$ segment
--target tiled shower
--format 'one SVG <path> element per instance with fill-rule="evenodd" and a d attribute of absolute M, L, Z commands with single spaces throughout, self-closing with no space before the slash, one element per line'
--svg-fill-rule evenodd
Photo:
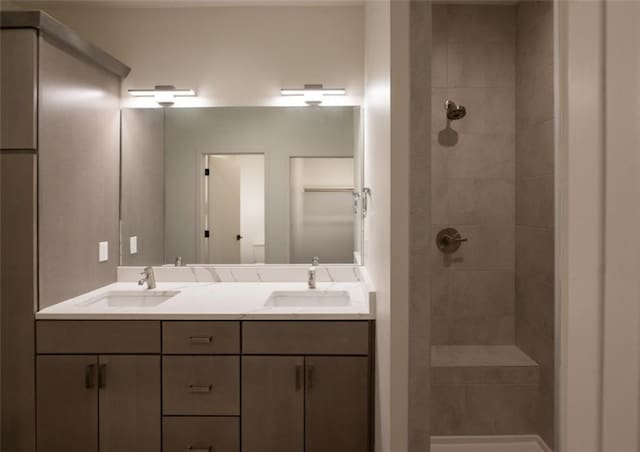
<path fill-rule="evenodd" d="M 432 435 L 492 435 L 539 434 L 549 446 L 553 447 L 554 403 L 554 113 L 553 56 L 553 6 L 551 1 L 522 1 L 514 5 L 438 4 L 433 6 L 432 83 L 432 233 L 454 226 L 467 241 L 453 254 L 444 254 L 433 246 L 432 267 L 432 431 Z M 448 99 L 466 107 L 466 117 L 448 122 L 443 104 Z"/>

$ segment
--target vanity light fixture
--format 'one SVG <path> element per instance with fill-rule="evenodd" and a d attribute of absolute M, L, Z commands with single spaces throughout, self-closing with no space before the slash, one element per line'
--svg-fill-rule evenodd
<path fill-rule="evenodd" d="M 171 85 L 157 85 L 152 89 L 132 89 L 128 90 L 129 94 L 136 97 L 154 97 L 157 103 L 164 107 L 169 107 L 175 103 L 175 97 L 192 97 L 196 95 L 193 89 L 178 89 Z"/>
<path fill-rule="evenodd" d="M 314 106 L 320 105 L 323 101 L 323 96 L 342 96 L 346 95 L 346 90 L 343 88 L 324 88 L 322 84 L 305 84 L 303 89 L 281 89 L 281 96 L 303 96 L 306 104 Z"/>

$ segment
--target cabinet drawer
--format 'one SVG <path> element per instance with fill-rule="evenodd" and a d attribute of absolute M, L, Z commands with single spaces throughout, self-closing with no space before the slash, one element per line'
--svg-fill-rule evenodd
<path fill-rule="evenodd" d="M 36 328 L 37 336 L 37 352 L 41 354 L 74 353 L 96 354 L 105 353 L 160 353 L 160 321 L 95 321 L 83 320 L 64 321 L 42 320 L 37 322 Z"/>
<path fill-rule="evenodd" d="M 163 417 L 163 452 L 239 452 L 239 425 L 238 418 L 232 418 L 220 417 L 216 418 L 198 417 Z"/>
<path fill-rule="evenodd" d="M 163 414 L 168 415 L 239 415 L 240 391 L 239 387 L 240 371 L 240 358 L 236 356 L 163 356 Z"/>
<path fill-rule="evenodd" d="M 367 321 L 248 321 L 243 323 L 243 354 L 333 354 L 367 355 L 369 347 L 369 327 Z"/>
<path fill-rule="evenodd" d="M 185 322 L 163 322 L 163 353 L 168 354 L 238 354 L 240 350 L 240 327 L 239 322 L 213 321 L 187 321 Z"/>

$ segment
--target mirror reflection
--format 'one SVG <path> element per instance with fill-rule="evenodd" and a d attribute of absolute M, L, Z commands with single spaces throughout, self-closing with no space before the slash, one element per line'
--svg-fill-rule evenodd
<path fill-rule="evenodd" d="M 317 256 L 322 263 L 353 263 L 362 261 L 362 216 L 360 196 L 362 182 L 361 125 L 359 107 L 222 107 L 183 109 L 126 109 L 122 111 L 121 180 L 121 231 L 122 265 L 256 264 L 309 263 Z"/>

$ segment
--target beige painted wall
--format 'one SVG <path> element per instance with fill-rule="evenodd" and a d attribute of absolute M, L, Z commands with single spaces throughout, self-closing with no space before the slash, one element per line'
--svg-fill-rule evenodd
<path fill-rule="evenodd" d="M 86 39 L 102 48 L 131 67 L 132 71 L 122 85 L 124 106 L 155 105 L 148 102 L 133 99 L 126 93 L 129 88 L 150 88 L 157 84 L 169 84 L 197 90 L 198 99 L 184 101 L 189 106 L 241 106 L 302 104 L 299 99 L 281 98 L 279 88 L 301 86 L 306 83 L 322 83 L 326 86 L 347 88 L 348 96 L 332 98 L 331 102 L 347 105 L 360 105 L 362 96 L 363 64 L 363 6 L 283 7 L 261 7 L 257 6 L 200 8 L 130 8 L 50 7 L 44 2 L 38 6 L 69 26 Z"/>
<path fill-rule="evenodd" d="M 556 233 L 560 320 L 559 423 L 559 450 L 565 452 L 636 451 L 640 446 L 638 437 L 640 377 L 638 281 L 640 240 L 636 234 L 625 234 L 639 229 L 638 204 L 640 169 L 637 152 L 639 140 L 638 128 L 640 87 L 637 82 L 640 63 L 637 44 L 640 15 L 637 2 L 556 2 L 558 105 L 558 116 L 557 229 Z M 627 106 L 621 115 L 620 102 Z"/>
<path fill-rule="evenodd" d="M 116 268 L 119 263 L 119 121 L 120 117 L 119 104 L 120 79 L 90 63 L 70 55 L 41 37 L 39 52 L 40 57 L 38 178 L 39 226 L 39 307 L 43 308 L 110 283 L 116 280 Z M 99 241 L 109 241 L 109 261 L 98 262 Z"/>
<path fill-rule="evenodd" d="M 365 24 L 365 99 L 364 103 L 365 157 L 365 185 L 372 190 L 368 214 L 365 220 L 365 248 L 366 264 L 376 291 L 376 411 L 375 415 L 376 451 L 391 452 L 408 451 L 408 368 L 409 242 L 409 14 L 409 2 L 390 2 L 386 0 L 366 3 Z"/>
<path fill-rule="evenodd" d="M 603 326 L 604 341 L 603 354 L 603 406 L 602 449 L 614 451 L 640 451 L 640 238 L 634 233 L 630 238 L 626 231 L 640 231 L 640 130 L 640 45 L 640 2 L 614 2 L 606 3 L 606 123 L 605 201 L 606 205 L 605 236 L 605 263 L 604 294 L 605 300 Z M 628 105 L 622 111 L 619 105 Z"/>

